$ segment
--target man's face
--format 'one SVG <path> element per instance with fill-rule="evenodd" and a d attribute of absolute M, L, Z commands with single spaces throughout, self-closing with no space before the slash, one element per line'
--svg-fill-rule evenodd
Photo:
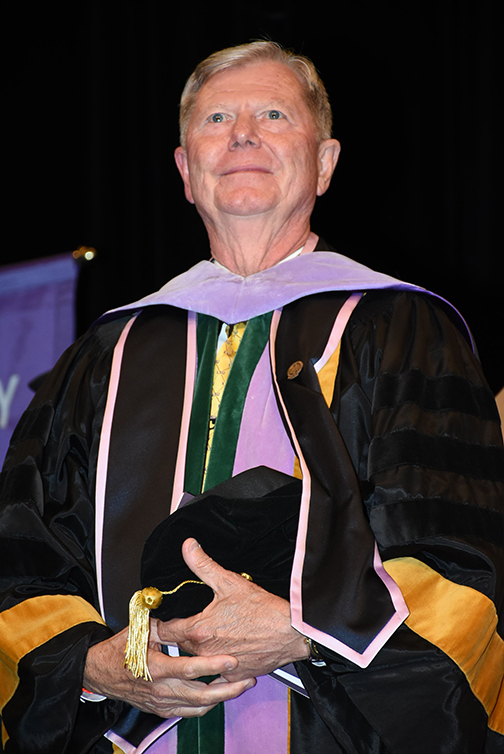
<path fill-rule="evenodd" d="M 281 222 L 287 222 L 294 213 L 303 212 L 309 217 L 317 194 L 322 194 L 327 189 L 335 164 L 334 150 L 340 146 L 333 140 L 318 144 L 313 118 L 304 99 L 302 85 L 294 72 L 282 63 L 269 61 L 256 63 L 218 73 L 205 84 L 198 94 L 194 110 L 189 121 L 185 151 L 180 147 L 175 151 L 176 161 L 183 179 L 187 199 L 194 203 L 205 221 L 217 223 L 227 215 L 245 217 L 275 214 Z M 328 144 L 332 155 L 330 160 L 325 156 Z"/>

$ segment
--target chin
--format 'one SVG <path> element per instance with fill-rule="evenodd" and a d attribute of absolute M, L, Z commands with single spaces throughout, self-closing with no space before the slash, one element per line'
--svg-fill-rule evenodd
<path fill-rule="evenodd" d="M 242 189 L 234 192 L 216 197 L 215 206 L 222 212 L 233 215 L 244 216 L 252 216 L 265 213 L 273 209 L 278 203 L 278 198 L 275 196 L 266 196 L 262 193 Z"/>

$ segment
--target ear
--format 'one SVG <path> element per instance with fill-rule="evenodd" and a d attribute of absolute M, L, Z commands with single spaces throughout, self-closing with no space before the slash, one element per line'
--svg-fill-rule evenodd
<path fill-rule="evenodd" d="M 175 149 L 174 155 L 176 164 L 184 184 L 185 196 L 190 203 L 194 204 L 190 183 L 188 163 L 187 152 L 180 146 Z"/>
<path fill-rule="evenodd" d="M 323 140 L 319 146 L 318 152 L 319 164 L 319 176 L 317 186 L 317 196 L 321 196 L 327 191 L 340 154 L 340 143 L 334 139 Z"/>

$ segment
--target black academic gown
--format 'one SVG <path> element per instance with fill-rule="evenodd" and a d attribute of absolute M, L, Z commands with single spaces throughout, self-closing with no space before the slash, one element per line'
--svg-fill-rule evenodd
<path fill-rule="evenodd" d="M 420 621 L 408 619 L 365 670 L 320 647 L 326 666 L 298 663 L 298 670 L 312 701 L 294 700 L 292 753 L 316 751 L 375 754 L 499 752 L 503 747 L 502 698 L 495 689 L 503 670 L 495 664 L 501 656 L 502 624 L 492 623 L 492 611 L 503 606 L 503 456 L 498 417 L 491 394 L 465 338 L 441 305 L 425 295 L 407 292 L 368 292 L 354 312 L 342 338 L 340 363 L 331 406 L 323 408 L 310 364 L 323 344 L 317 328 L 326 307 L 337 310 L 348 294 L 321 294 L 289 304 L 282 315 L 276 343 L 277 382 L 310 470 L 323 489 L 333 494 L 334 446 L 342 454 L 338 461 L 360 503 L 384 561 L 392 564 L 394 578 L 414 602 L 418 584 L 430 605 L 428 621 L 419 605 Z M 94 492 L 97 454 L 113 349 L 127 316 L 94 327 L 67 352 L 38 393 L 16 430 L 2 477 L 1 510 L 2 606 L 5 632 L 11 635 L 4 672 L 3 718 L 7 752 L 102 751 L 101 736 L 121 714 L 123 704 L 109 700 L 98 704 L 79 703 L 82 672 L 88 647 L 113 633 L 99 618 L 95 573 L 94 530 Z M 453 600 L 460 610 L 457 636 L 444 636 L 437 604 Z M 180 310 L 150 308 L 148 319 L 156 330 L 158 320 L 169 320 L 183 340 L 184 318 Z M 327 547 L 341 535 L 323 519 L 313 521 L 312 542 L 318 535 Z M 492 625 L 489 661 L 471 664 L 471 656 L 479 653 L 488 625 Z M 284 381 L 285 367 L 300 359 L 306 366 L 296 380 Z M 328 569 L 320 585 L 319 606 L 330 584 L 345 577 Z M 176 384 L 164 409 L 176 424 L 179 407 L 172 395 L 184 387 Z M 27 620 L 26 605 L 34 607 L 28 640 L 16 640 Z M 469 643 L 464 622 L 477 604 L 482 618 L 472 622 Z M 167 483 L 155 459 L 150 460 L 159 485 Z M 60 595 L 67 599 L 58 622 L 53 619 Z M 153 366 L 164 348 L 159 341 L 152 348 Z M 153 529 L 165 512 L 154 512 L 147 528 Z M 140 553 L 146 532 L 138 532 L 136 547 Z M 79 615 L 69 626 L 68 612 Z M 137 584 L 124 585 L 129 596 Z M 126 413 L 120 421 L 132 427 Z"/>

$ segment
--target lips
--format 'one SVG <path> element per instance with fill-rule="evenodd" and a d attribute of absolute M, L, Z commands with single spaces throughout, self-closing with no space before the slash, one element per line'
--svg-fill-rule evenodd
<path fill-rule="evenodd" d="M 221 175 L 230 175 L 238 173 L 251 172 L 268 173 L 272 172 L 266 168 L 262 166 L 254 165 L 237 165 L 239 166 L 234 166 L 224 171 Z"/>

